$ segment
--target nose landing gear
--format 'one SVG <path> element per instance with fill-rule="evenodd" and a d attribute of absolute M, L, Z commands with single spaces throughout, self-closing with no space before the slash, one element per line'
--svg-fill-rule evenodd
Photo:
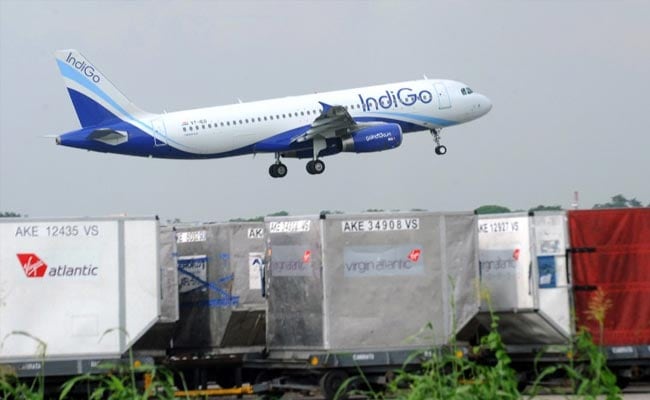
<path fill-rule="evenodd" d="M 447 149 L 446 146 L 440 144 L 440 128 L 435 128 L 430 130 L 430 132 L 433 137 L 434 141 L 436 145 L 435 149 L 435 153 L 439 155 L 443 155 L 447 153 Z"/>

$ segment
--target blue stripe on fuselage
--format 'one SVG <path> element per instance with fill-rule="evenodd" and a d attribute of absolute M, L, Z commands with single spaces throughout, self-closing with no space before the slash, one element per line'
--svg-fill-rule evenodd
<path fill-rule="evenodd" d="M 445 127 L 452 126 L 458 124 L 458 122 L 454 121 L 417 114 L 402 113 L 392 112 L 374 112 L 377 114 L 383 114 L 387 118 L 391 116 L 414 120 L 429 123 L 435 125 L 439 127 Z M 365 118 L 369 118 L 373 119 L 376 118 L 371 116 L 369 117 L 362 117 Z M 401 123 L 401 120 L 395 120 L 396 122 Z M 428 128 L 420 128 L 420 130 Z"/>
<path fill-rule="evenodd" d="M 108 153 L 114 153 L 135 156 L 174 159 L 198 159 L 219 158 L 253 153 L 253 145 L 231 151 L 217 154 L 198 154 L 186 152 L 175 148 L 171 146 L 158 143 L 157 145 L 154 138 L 133 125 L 124 121 L 118 120 L 118 122 L 100 127 L 128 133 L 128 141 L 118 145 L 110 145 L 96 140 L 88 139 L 88 136 L 99 127 L 91 127 L 67 133 L 60 136 L 60 144 L 65 146 L 78 148 L 92 151 Z"/>

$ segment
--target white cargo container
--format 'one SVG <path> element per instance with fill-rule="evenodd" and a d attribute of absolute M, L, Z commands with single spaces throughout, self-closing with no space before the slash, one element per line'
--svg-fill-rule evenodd
<path fill-rule="evenodd" d="M 489 293 L 491 306 L 484 298 L 479 319 L 488 328 L 490 321 L 489 308 L 499 317 L 499 330 L 505 343 L 511 345 L 558 344 L 567 343 L 573 331 L 570 309 L 571 297 L 570 282 L 565 259 L 565 251 L 568 246 L 566 214 L 562 212 L 541 212 L 533 214 L 520 213 L 481 215 L 478 221 L 481 286 Z"/>
<path fill-rule="evenodd" d="M 161 318 L 161 303 L 159 253 L 159 227 L 157 218 L 119 218 L 47 219 L 0 219 L 0 363 L 17 363 L 34 361 L 34 366 L 40 366 L 40 362 L 117 358 L 124 354 L 136 340 Z"/>

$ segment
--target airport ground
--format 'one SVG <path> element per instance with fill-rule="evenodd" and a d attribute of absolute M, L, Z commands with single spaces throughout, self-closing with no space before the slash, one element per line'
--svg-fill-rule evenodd
<path fill-rule="evenodd" d="M 646 400 L 650 399 L 650 382 L 634 382 L 624 389 L 621 398 L 624 400 Z M 525 394 L 521 397 L 524 400 L 540 399 L 545 400 L 579 400 L 586 397 L 573 395 L 566 390 L 559 388 L 553 390 L 554 393 L 545 393 L 532 396 L 529 394 Z M 296 393 L 286 393 L 279 399 L 284 400 L 324 400 L 325 398 L 318 395 L 312 396 Z M 246 396 L 242 397 L 232 396 L 226 397 L 214 397 L 210 400 L 235 400 L 237 399 L 252 400 L 260 399 L 262 397 L 256 396 Z M 350 396 L 350 400 L 361 400 L 369 398 L 362 396 Z M 605 399 L 605 396 L 599 396 L 598 399 Z M 550 390 L 545 391 L 550 392 Z"/>

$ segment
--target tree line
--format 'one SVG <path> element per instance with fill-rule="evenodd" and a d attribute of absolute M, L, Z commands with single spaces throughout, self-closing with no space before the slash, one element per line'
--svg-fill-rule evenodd
<path fill-rule="evenodd" d="M 611 201 L 604 203 L 596 203 L 591 209 L 625 208 L 636 208 L 643 207 L 643 203 L 635 198 L 628 199 L 623 194 L 618 194 L 611 197 Z M 525 211 L 527 210 L 511 210 L 507 207 L 499 205 L 484 205 L 477 208 L 475 212 L 479 214 L 507 213 L 512 212 Z M 528 212 L 547 211 L 560 211 L 565 209 L 559 205 L 539 205 L 528 210 Z M 645 207 L 650 207 L 650 202 L 649 204 Z"/>
<path fill-rule="evenodd" d="M 611 197 L 611 201 L 604 203 L 597 203 L 591 208 L 596 209 L 619 208 L 636 208 L 643 207 L 643 203 L 634 197 L 629 199 L 620 193 Z M 527 210 L 511 210 L 510 208 L 500 205 L 483 205 L 474 210 L 478 214 L 492 214 L 497 213 L 522 212 Z M 549 211 L 560 211 L 564 209 L 561 205 L 539 205 L 529 209 L 528 212 Z M 228 220 L 230 222 L 260 222 L 264 220 L 265 216 L 255 216 L 257 217 L 243 218 L 241 217 Z M 10 211 L 8 212 L 0 212 L 0 218 L 6 217 L 19 218 L 28 216 L 15 212 Z M 280 211 L 266 215 L 268 216 L 286 216 L 291 215 L 286 211 Z M 319 214 L 343 214 L 343 211 L 335 210 L 324 210 Z M 384 209 L 369 208 L 364 212 L 384 212 Z M 181 219 L 175 218 L 171 220 L 167 220 L 167 224 L 181 223 Z M 409 211 L 425 211 L 427 210 L 416 208 Z M 399 210 L 388 210 L 391 211 L 401 211 Z M 650 207 L 649 202 L 646 207 Z"/>

